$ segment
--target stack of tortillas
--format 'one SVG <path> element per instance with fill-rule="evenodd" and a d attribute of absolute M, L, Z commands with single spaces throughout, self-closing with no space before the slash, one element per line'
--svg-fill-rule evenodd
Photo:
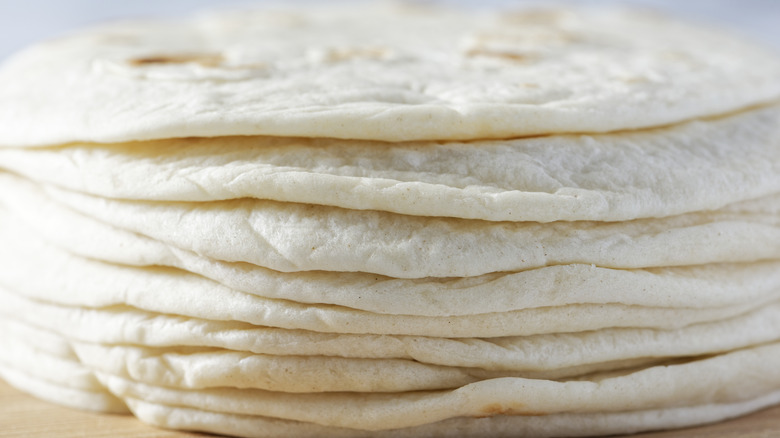
<path fill-rule="evenodd" d="M 408 5 L 223 13 L 182 21 L 117 24 L 37 45 L 9 60 L 0 71 L 0 375 L 13 385 L 50 401 L 92 410 L 132 413 L 150 424 L 242 436 L 585 436 L 677 427 L 721 420 L 780 403 L 780 61 L 776 55 L 716 30 L 694 27 L 645 12 L 539 10 L 485 15 Z"/>

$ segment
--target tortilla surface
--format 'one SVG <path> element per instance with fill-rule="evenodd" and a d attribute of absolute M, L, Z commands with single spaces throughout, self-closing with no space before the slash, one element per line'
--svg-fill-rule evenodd
<path fill-rule="evenodd" d="M 355 6 L 348 8 L 325 7 L 253 14 L 240 12 L 183 21 L 117 23 L 35 46 L 8 61 L 0 73 L 0 121 L 5 121 L 0 140 L 2 145 L 35 146 L 85 141 L 114 142 L 165 138 L 259 135 L 352 138 L 393 141 L 418 140 L 461 140 L 581 132 L 604 132 L 670 124 L 689 119 L 727 113 L 780 97 L 780 62 L 772 53 L 713 29 L 692 26 L 654 14 L 631 11 L 584 12 L 562 11 L 499 13 L 489 16 L 440 8 Z"/>

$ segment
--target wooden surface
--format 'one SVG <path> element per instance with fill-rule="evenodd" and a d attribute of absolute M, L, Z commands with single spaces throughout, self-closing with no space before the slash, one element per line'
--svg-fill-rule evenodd
<path fill-rule="evenodd" d="M 18 391 L 0 380 L 0 437 L 51 438 L 103 437 L 120 438 L 207 438 L 211 435 L 167 431 L 145 425 L 130 416 L 107 415 L 84 412 L 61 407 L 38 400 L 33 397 Z M 780 438 L 780 406 L 744 417 L 719 424 L 675 431 L 640 434 L 631 436 L 637 438 Z"/>

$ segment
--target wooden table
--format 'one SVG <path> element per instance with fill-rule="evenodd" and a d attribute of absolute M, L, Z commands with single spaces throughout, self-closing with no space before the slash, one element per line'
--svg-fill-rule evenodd
<path fill-rule="evenodd" d="M 0 437 L 51 438 L 103 437 L 118 438 L 205 438 L 210 435 L 168 431 L 145 425 L 130 416 L 96 414 L 69 409 L 41 401 L 16 390 L 0 379 Z M 780 406 L 724 423 L 683 430 L 632 435 L 637 438 L 780 438 Z"/>

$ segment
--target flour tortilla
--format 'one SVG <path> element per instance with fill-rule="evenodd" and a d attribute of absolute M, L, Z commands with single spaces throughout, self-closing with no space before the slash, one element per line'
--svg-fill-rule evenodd
<path fill-rule="evenodd" d="M 349 392 L 354 393 L 399 393 L 415 391 L 450 389 L 488 379 L 507 377 L 560 380 L 609 371 L 616 372 L 664 363 L 664 359 L 646 358 L 622 360 L 537 371 L 486 370 L 479 368 L 453 367 L 421 363 L 403 359 L 375 359 L 314 356 L 269 355 L 213 349 L 173 347 L 158 348 L 73 342 L 81 363 L 95 370 L 150 384 L 183 389 L 202 389 L 220 387 L 250 388 L 289 393 Z"/>
<path fill-rule="evenodd" d="M 58 357 L 73 360 L 77 360 L 76 356 L 68 342 L 64 342 L 63 337 L 69 336 L 63 332 L 57 332 L 57 325 L 62 324 L 63 318 L 54 316 L 49 322 L 55 324 L 54 330 L 49 326 L 33 323 L 17 316 L 35 317 L 36 313 L 43 311 L 40 306 L 43 303 L 37 303 L 27 300 L 20 301 L 20 297 L 8 296 L 3 301 L 3 305 L 0 311 L 1 316 L 0 321 L 0 330 L 5 334 L 7 339 L 23 339 L 27 338 L 35 340 L 34 345 L 28 343 L 27 347 Z M 16 312 L 24 313 L 13 314 Z"/>
<path fill-rule="evenodd" d="M 778 403 L 780 395 L 775 392 L 750 400 L 733 403 L 713 403 L 697 406 L 668 408 L 647 411 L 576 414 L 556 414 L 541 416 L 497 416 L 486 418 L 455 418 L 413 428 L 371 432 L 373 436 L 483 436 L 487 429 L 495 436 L 514 436 L 523 431 L 534 436 L 589 435 L 677 427 L 715 421 L 742 415 Z M 330 436 L 365 436 L 365 431 L 343 429 L 265 417 L 231 414 L 144 401 L 129 397 L 122 401 L 107 393 L 98 393 L 62 387 L 12 368 L 0 367 L 0 375 L 15 386 L 48 401 L 76 408 L 126 414 L 125 402 L 141 420 L 157 426 L 259 437 L 277 436 L 281 433 L 315 437 L 326 433 Z M 139 389 L 139 384 L 129 384 L 103 374 L 102 379 L 110 380 L 114 390 L 130 391 L 129 386 Z"/>
<path fill-rule="evenodd" d="M 461 277 L 563 264 L 582 263 L 614 268 L 638 268 L 728 262 L 746 262 L 780 258 L 780 218 L 774 212 L 780 209 L 780 195 L 730 206 L 718 211 L 693 213 L 667 218 L 617 222 L 497 223 L 438 218 L 421 218 L 378 212 L 345 210 L 318 206 L 251 200 L 237 200 L 206 203 L 158 203 L 109 200 L 50 188 L 50 197 L 85 215 L 217 260 L 246 262 L 284 272 L 319 270 L 374 273 L 398 278 Z M 6 174 L 1 181 L 0 199 L 13 209 L 38 210 L 34 203 L 47 203 L 34 185 Z M 72 230 L 86 226 L 82 221 L 60 225 Z M 125 252 L 108 243 L 104 242 L 108 252 Z"/>
<path fill-rule="evenodd" d="M 42 400 L 72 408 L 106 413 L 123 414 L 130 413 L 125 403 L 104 390 L 98 392 L 69 387 L 50 382 L 37 376 L 28 374 L 26 369 L 13 368 L 0 364 L 0 377 L 11 385 Z"/>
<path fill-rule="evenodd" d="M 249 137 L 191 138 L 107 145 L 85 144 L 36 149 L 0 148 L 0 165 L 34 180 L 110 198 L 162 201 L 212 201 L 245 197 L 422 215 L 509 221 L 616 220 L 668 216 L 694 211 L 717 209 L 731 203 L 780 192 L 780 104 L 724 117 L 645 131 L 588 136 L 553 136 L 497 141 L 389 143 L 325 139 Z"/>
<path fill-rule="evenodd" d="M 290 394 L 248 389 L 220 388 L 192 391 L 135 384 L 131 381 L 101 377 L 112 393 L 120 397 L 140 398 L 152 402 L 233 414 L 255 415 L 316 423 L 320 425 L 375 430 L 417 426 L 460 416 L 523 415 L 545 415 L 567 413 L 598 413 L 655 409 L 743 401 L 760 397 L 776 391 L 780 383 L 780 377 L 774 372 L 780 364 L 780 344 L 770 344 L 680 364 L 652 367 L 613 376 L 594 375 L 583 379 L 563 382 L 508 377 L 481 381 L 453 390 L 385 394 L 381 393 L 354 394 L 350 393 Z"/>
<path fill-rule="evenodd" d="M 57 190 L 51 196 L 83 214 L 113 225 L 216 260 L 245 262 L 283 272 L 316 271 L 365 272 L 400 278 L 451 277 L 470 277 L 494 272 L 513 271 L 560 264 L 582 263 L 613 268 L 645 268 L 727 262 L 749 262 L 780 257 L 780 217 L 762 212 L 700 212 L 661 219 L 649 219 L 626 222 L 487 223 L 478 221 L 401 216 L 378 212 L 344 210 L 297 204 L 279 204 L 267 201 L 241 200 L 207 203 L 187 203 L 167 204 L 107 200 Z M 774 210 L 780 206 L 780 194 L 764 198 L 761 205 Z"/>
<path fill-rule="evenodd" d="M 221 387 L 251 388 L 292 393 L 347 392 L 374 393 L 399 393 L 405 391 L 413 391 L 454 388 L 481 380 L 478 371 L 420 364 L 413 361 L 393 359 L 370 359 L 309 356 L 273 356 L 213 349 L 171 348 L 164 349 L 132 346 L 94 344 L 78 342 L 74 345 L 82 363 L 95 370 L 122 376 L 134 380 L 167 387 L 193 389 Z"/>
<path fill-rule="evenodd" d="M 613 327 L 622 327 L 675 329 L 701 322 L 718 320 L 739 315 L 771 302 L 776 297 L 768 296 L 763 300 L 725 307 L 696 309 L 630 306 L 621 304 L 577 304 L 493 313 L 446 317 L 432 317 L 378 314 L 330 305 L 315 305 L 263 298 L 231 290 L 217 284 L 209 285 L 199 281 L 191 281 L 190 274 L 168 273 L 162 270 L 111 267 L 97 263 L 96 269 L 83 271 L 71 266 L 66 270 L 59 270 L 67 277 L 29 279 L 29 275 L 16 276 L 28 280 L 20 282 L 4 272 L 0 278 L 1 288 L 31 298 L 59 304 L 93 307 L 128 305 L 148 311 L 222 321 L 242 321 L 257 325 L 331 333 L 420 335 L 438 337 L 494 337 L 582 331 Z M 95 280 L 72 294 L 62 294 L 62 284 L 83 282 L 86 277 Z M 31 268 L 20 263 L 18 270 L 23 272 Z"/>
<path fill-rule="evenodd" d="M 371 437 L 448 437 L 457 438 L 468 437 L 479 438 L 488 433 L 494 437 L 532 436 L 542 438 L 606 435 L 641 432 L 651 430 L 687 427 L 733 418 L 771 406 L 780 402 L 780 393 L 775 392 L 752 400 L 733 403 L 707 404 L 698 406 L 666 408 L 654 410 L 587 414 L 557 414 L 542 416 L 499 416 L 483 418 L 455 418 L 412 428 L 371 431 Z M 262 438 L 292 435 L 302 438 L 315 438 L 325 436 L 353 438 L 366 436 L 366 432 L 263 417 L 220 413 L 211 411 L 152 403 L 128 397 L 126 401 L 135 415 L 142 421 L 161 427 L 200 431 L 254 438 Z"/>
<path fill-rule="evenodd" d="M 501 416 L 479 419 L 456 418 L 439 423 L 433 423 L 420 429 L 392 431 L 394 437 L 401 433 L 413 434 L 417 432 L 427 436 L 437 430 L 442 434 L 458 432 L 459 436 L 464 431 L 463 427 L 484 433 L 486 429 L 517 433 L 519 425 L 531 426 L 533 431 L 548 430 L 552 426 L 560 433 L 561 428 L 567 429 L 584 421 L 605 427 L 616 427 L 615 418 L 633 420 L 617 429 L 595 429 L 579 430 L 584 434 L 602 433 L 598 430 L 613 430 L 620 431 L 679 426 L 696 422 L 713 421 L 743 414 L 778 402 L 780 396 L 775 392 L 746 401 L 731 403 L 707 403 L 706 407 L 685 407 L 665 408 L 658 412 L 640 414 L 636 412 L 572 414 L 555 414 L 535 417 L 515 416 Z M 232 433 L 251 424 L 268 426 L 251 432 L 247 429 L 242 432 L 242 436 L 268 436 L 274 429 L 268 427 L 284 427 L 287 433 L 291 431 L 310 431 L 347 434 L 354 437 L 359 432 L 327 427 L 317 427 L 312 424 L 277 420 L 273 418 L 241 415 L 191 408 L 181 406 L 182 399 L 191 404 L 208 404 L 217 398 L 222 408 L 235 406 L 240 399 L 219 399 L 220 393 L 233 395 L 230 390 L 191 393 L 137 384 L 106 375 L 100 375 L 114 392 L 125 394 L 125 401 L 142 420 L 159 425 L 224 433 Z M 13 368 L 1 366 L 0 375 L 14 385 L 50 401 L 78 408 L 121 413 L 126 411 L 123 403 L 111 395 L 67 388 L 46 381 Z M 141 401 L 126 395 L 134 391 L 144 392 L 144 397 L 152 399 L 177 398 L 176 407 L 157 402 Z M 754 366 L 764 362 L 754 357 L 740 363 Z M 316 415 L 320 412 L 298 411 L 302 415 Z M 256 404 L 264 402 L 255 393 L 253 399 Z M 771 372 L 767 374 L 751 374 L 755 376 L 772 376 Z M 478 400 L 480 394 L 466 394 Z M 280 406 L 276 411 L 283 411 L 287 406 Z M 262 430 L 263 435 L 256 435 L 258 430 Z M 673 416 L 672 412 L 683 412 Z"/>
<path fill-rule="evenodd" d="M 25 324 L 61 332 L 71 340 L 93 343 L 135 345 L 166 348 L 185 347 L 208 347 L 272 355 L 321 356 L 384 359 L 411 359 L 421 363 L 510 371 L 543 372 L 566 374 L 555 370 L 641 358 L 663 358 L 710 354 L 738 349 L 779 340 L 780 304 L 766 305 L 739 317 L 693 325 L 679 330 L 623 329 L 609 329 L 587 332 L 514 337 L 460 339 L 360 334 L 332 334 L 264 327 L 233 321 L 216 321 L 153 313 L 125 306 L 97 309 L 64 306 L 35 301 L 11 294 L 4 294 L 1 314 L 10 321 L 23 320 Z M 607 365 L 599 365 L 601 369 L 609 369 Z"/>
<path fill-rule="evenodd" d="M 22 222 L 0 209 L 0 237 L 6 244 L 0 248 L 0 260 L 10 264 L 21 258 L 37 259 L 43 255 L 57 252 L 56 246 L 89 258 L 124 264 L 130 260 L 145 266 L 172 266 L 207 277 L 232 289 L 263 297 L 315 304 L 332 304 L 377 313 L 428 316 L 452 316 L 495 312 L 580 303 L 619 303 L 644 306 L 697 308 L 736 305 L 773 296 L 780 288 L 780 261 L 626 270 L 601 268 L 590 265 L 560 265 L 518 272 L 493 274 L 461 279 L 456 278 L 405 280 L 367 274 L 326 272 L 281 273 L 247 264 L 220 262 L 198 256 L 191 252 L 170 247 L 137 235 L 112 228 L 61 208 L 56 211 L 44 207 L 39 215 L 35 209 L 24 211 Z M 71 258 L 60 256 L 50 261 L 48 269 L 53 275 L 59 267 L 67 271 Z M 82 282 L 62 283 L 61 294 L 75 294 L 86 286 Z M 80 229 L 69 226 L 69 217 L 89 223 Z M 57 245 L 45 244 L 36 233 L 42 233 Z M 122 252 L 110 251 L 111 246 L 122 248 Z M 30 230 L 28 225 L 33 225 L 38 230 Z M 63 272 L 61 278 L 70 278 Z"/>
<path fill-rule="evenodd" d="M 597 304 L 576 304 L 470 315 L 435 317 L 379 314 L 337 306 L 306 304 L 285 300 L 265 298 L 236 291 L 193 274 L 169 268 L 120 266 L 72 256 L 41 243 L 35 250 L 35 258 L 26 257 L 16 260 L 16 269 L 0 271 L 0 286 L 18 294 L 54 303 L 92 307 L 127 305 L 150 311 L 217 320 L 233 320 L 274 327 L 309 330 L 328 333 L 356 333 L 415 335 L 441 337 L 494 337 L 591 330 L 610 327 L 648 327 L 674 329 L 696 323 L 732 317 L 777 299 L 776 293 L 767 293 L 760 299 L 723 307 L 703 308 L 676 308 L 635 306 L 615 303 Z M 36 275 L 40 265 L 46 266 L 50 273 L 57 273 L 57 277 Z"/>
<path fill-rule="evenodd" d="M 375 6 L 328 7 L 289 10 L 285 19 L 266 13 L 207 16 L 197 20 L 117 23 L 35 46 L 10 59 L 0 71 L 0 120 L 5 120 L 0 145 L 31 146 L 85 141 L 112 142 L 178 137 L 211 137 L 229 135 L 265 135 L 352 138 L 396 141 L 417 139 L 450 140 L 500 138 L 567 132 L 601 132 L 664 125 L 687 119 L 726 113 L 780 97 L 780 62 L 775 55 L 715 29 L 696 28 L 656 14 L 636 12 L 550 12 L 546 20 L 521 12 L 490 15 L 433 8 L 383 8 Z"/>
<path fill-rule="evenodd" d="M 3 317 L 0 322 L 3 335 L 0 339 L 0 349 L 4 352 L 0 356 L 0 377 L 19 389 L 51 402 L 74 408 L 113 413 L 128 413 L 128 409 L 122 401 L 110 394 L 104 386 L 96 378 L 93 372 L 80 362 L 73 352 L 67 339 L 51 331 L 44 330 Z"/>
<path fill-rule="evenodd" d="M 16 269 L 0 271 L 0 285 L 9 290 L 29 297 L 54 303 L 92 307 L 103 307 L 115 305 L 129 305 L 150 311 L 217 320 L 233 320 L 274 327 L 309 330 L 330 333 L 348 333 L 395 334 L 446 337 L 491 337 L 591 330 L 610 327 L 649 327 L 673 329 L 696 323 L 735 316 L 777 299 L 777 290 L 767 290 L 757 299 L 723 307 L 701 308 L 673 308 L 653 306 L 637 306 L 613 303 L 599 304 L 575 304 L 469 315 L 436 317 L 380 314 L 331 305 L 298 303 L 293 301 L 265 298 L 237 291 L 196 275 L 170 268 L 121 266 L 73 256 L 32 239 L 26 246 L 28 250 L 33 249 L 34 257 L 22 257 L 15 261 Z M 42 265 L 57 276 L 36 276 L 37 268 Z"/>
<path fill-rule="evenodd" d="M 0 340 L 0 347 L 3 353 L 0 357 L 0 366 L 20 369 L 31 375 L 39 376 L 48 382 L 70 388 L 94 392 L 104 392 L 105 390 L 101 383 L 96 379 L 93 372 L 75 356 L 62 356 L 40 349 L 37 344 L 40 337 L 52 337 L 50 333 L 25 325 L 25 337 L 20 337 L 4 331 L 4 335 Z M 65 345 L 69 345 L 69 341 L 60 336 L 60 341 Z M 4 321 L 0 321 L 0 327 L 5 328 L 9 325 Z"/>

